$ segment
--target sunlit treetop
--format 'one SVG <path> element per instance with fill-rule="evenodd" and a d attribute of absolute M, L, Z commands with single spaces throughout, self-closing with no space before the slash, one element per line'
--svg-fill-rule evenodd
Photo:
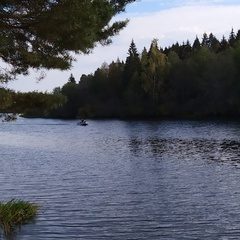
<path fill-rule="evenodd" d="M 11 67 L 6 70 L 1 72 L 0 81 L 6 81 L 14 77 L 19 74 L 28 74 L 29 68 L 40 69 L 60 69 L 62 70 L 69 69 L 73 60 L 72 53 L 78 54 L 83 53 L 87 54 L 95 47 L 97 43 L 104 45 L 111 44 L 113 36 L 126 26 L 128 20 L 120 21 L 111 21 L 114 16 L 124 11 L 127 4 L 136 0 L 0 0 L 0 58 Z"/>

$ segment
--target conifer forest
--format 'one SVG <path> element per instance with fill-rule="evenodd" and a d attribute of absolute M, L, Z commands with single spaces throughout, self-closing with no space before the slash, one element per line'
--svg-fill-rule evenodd
<path fill-rule="evenodd" d="M 31 116 L 42 116 L 54 118 L 139 118 L 162 117 L 238 117 L 240 114 L 240 29 L 236 34 L 232 28 L 228 38 L 217 39 L 211 32 L 209 35 L 205 32 L 201 38 L 196 37 L 192 44 L 188 40 L 180 44 L 177 42 L 171 46 L 164 48 L 159 47 L 157 39 L 153 39 L 148 50 L 145 46 L 142 51 L 139 51 L 133 39 L 127 51 L 128 54 L 125 61 L 121 61 L 116 57 L 117 60 L 110 63 L 103 63 L 94 73 L 88 74 L 83 74 L 79 80 L 76 80 L 72 73 L 65 85 L 54 89 L 52 95 L 63 95 L 67 101 L 55 108 L 48 111 L 47 115 L 41 108 L 34 108 L 24 114 Z"/>

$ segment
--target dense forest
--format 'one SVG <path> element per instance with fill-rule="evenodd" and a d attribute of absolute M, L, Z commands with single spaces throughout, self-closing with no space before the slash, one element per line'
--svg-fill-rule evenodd
<path fill-rule="evenodd" d="M 139 53 L 133 39 L 130 45 L 125 62 L 118 59 L 109 64 L 105 63 L 93 73 L 88 75 L 82 75 L 78 82 L 72 74 L 66 84 L 62 87 L 55 88 L 52 94 L 61 94 L 65 96 L 67 100 L 62 106 L 49 111 L 48 117 L 61 118 L 94 118 L 107 117 L 111 118 L 148 117 L 203 117 L 222 116 L 233 117 L 240 116 L 240 29 L 236 34 L 232 28 L 228 38 L 223 36 L 221 40 L 217 39 L 211 32 L 208 36 L 205 32 L 200 40 L 197 36 L 192 45 L 188 40 L 180 45 L 178 42 L 169 47 L 163 48 L 159 47 L 157 39 L 152 40 L 149 49 L 145 48 Z M 29 111 L 27 115 L 41 116 L 42 112 L 36 108 L 35 111 Z"/>

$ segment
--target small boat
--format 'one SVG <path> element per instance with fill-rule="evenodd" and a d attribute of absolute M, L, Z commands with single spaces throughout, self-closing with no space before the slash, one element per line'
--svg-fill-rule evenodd
<path fill-rule="evenodd" d="M 13 114 L 3 113 L 4 114 L 0 114 L 0 118 L 2 118 L 2 122 L 7 122 L 16 121 L 17 119 L 17 114 Z"/>
<path fill-rule="evenodd" d="M 86 126 L 88 125 L 88 122 L 85 120 L 84 119 L 80 120 L 77 124 L 77 125 Z"/>

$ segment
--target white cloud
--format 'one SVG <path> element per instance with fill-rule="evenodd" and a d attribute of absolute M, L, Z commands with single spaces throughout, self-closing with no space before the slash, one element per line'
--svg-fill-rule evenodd
<path fill-rule="evenodd" d="M 201 37 L 204 32 L 211 32 L 218 37 L 222 37 L 222 35 L 230 34 L 231 28 L 233 28 L 237 31 L 240 27 L 240 24 L 236 20 L 240 13 L 240 6 L 200 6 L 196 7 L 193 6 L 189 7 L 175 8 L 159 12 L 149 15 L 139 16 L 132 19 L 128 27 L 121 34 L 121 38 L 129 41 L 133 37 L 136 41 L 144 39 L 144 42 L 150 41 L 154 38 L 159 38 L 161 44 L 159 45 L 168 46 L 177 41 L 193 40 L 197 35 Z"/>
<path fill-rule="evenodd" d="M 227 39 L 232 28 L 236 31 L 240 30 L 240 25 L 237 20 L 240 14 L 240 6 L 226 6 L 220 5 L 214 6 L 199 5 L 197 6 L 187 6 L 154 12 L 136 15 L 132 13 L 121 15 L 121 18 L 130 18 L 130 23 L 120 34 L 120 35 L 113 38 L 113 44 L 104 48 L 100 46 L 95 49 L 91 55 L 85 56 L 82 55 L 78 57 L 78 61 L 74 65 L 71 71 L 66 72 L 54 71 L 50 71 L 45 79 L 36 85 L 33 76 L 21 78 L 21 79 L 8 85 L 9 87 L 17 90 L 26 91 L 38 90 L 41 91 L 50 91 L 57 86 L 61 86 L 66 83 L 71 73 L 75 76 L 77 82 L 82 74 L 88 74 L 94 72 L 104 62 L 109 63 L 119 57 L 121 61 L 126 59 L 127 53 L 131 41 L 133 38 L 140 53 L 145 45 L 148 49 L 153 38 L 159 39 L 159 46 L 163 47 L 170 46 L 178 41 L 180 43 L 187 40 L 189 40 L 192 44 L 197 34 L 197 36 L 201 39 L 204 32 L 208 33 L 212 32 L 217 38 L 221 39 L 224 34 Z M 194 1 L 178 0 L 174 2 L 177 4 L 181 3 L 185 5 Z M 209 3 L 220 3 L 220 1 L 206 1 Z M 207 2 L 201 0 L 198 2 Z"/>

